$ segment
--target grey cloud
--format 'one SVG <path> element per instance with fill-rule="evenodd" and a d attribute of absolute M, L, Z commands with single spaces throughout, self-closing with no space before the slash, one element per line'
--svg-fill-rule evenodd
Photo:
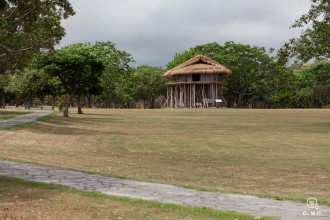
<path fill-rule="evenodd" d="M 173 57 L 176 52 L 180 52 L 200 44 L 215 42 L 223 43 L 230 40 L 240 43 L 269 47 L 278 49 L 290 38 L 298 34 L 299 30 L 288 29 L 290 25 L 302 14 L 307 12 L 310 5 L 310 0 L 233 0 L 229 1 L 225 0 L 122 0 L 96 0 L 92 1 L 84 0 L 71 0 L 77 15 L 63 22 L 67 30 L 67 35 L 58 47 L 80 42 L 111 41 L 117 44 L 118 49 L 124 50 L 132 54 L 138 65 L 146 64 L 151 65 L 165 66 Z"/>

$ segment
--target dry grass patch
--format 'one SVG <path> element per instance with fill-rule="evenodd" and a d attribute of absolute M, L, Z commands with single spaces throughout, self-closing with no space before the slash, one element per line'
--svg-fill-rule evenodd
<path fill-rule="evenodd" d="M 12 220 L 29 219 L 33 220 L 38 219 L 50 220 L 99 219 L 105 220 L 106 219 L 112 220 L 129 219 L 135 220 L 162 219 L 184 219 L 188 220 L 199 219 L 204 219 L 208 220 L 215 219 L 223 219 L 251 220 L 255 219 L 251 216 L 227 212 L 214 211 L 209 209 L 195 208 L 172 205 L 150 202 L 146 202 L 139 200 L 108 196 L 104 196 L 93 192 L 80 192 L 59 187 L 49 186 L 42 184 L 24 182 L 0 177 L 0 219 Z M 266 220 L 270 218 L 262 218 Z"/>
<path fill-rule="evenodd" d="M 59 113 L 48 117 L 35 123 L 1 131 L 0 157 L 53 166 L 99 173 L 103 175 L 122 177 L 140 180 L 166 183 L 201 189 L 261 195 L 283 199 L 289 199 L 305 201 L 310 196 L 316 197 L 324 204 L 330 205 L 330 175 L 330 116 L 330 110 L 248 110 L 226 109 L 173 109 L 151 110 L 130 110 L 86 109 L 84 115 L 71 114 L 71 118 L 62 118 Z"/>

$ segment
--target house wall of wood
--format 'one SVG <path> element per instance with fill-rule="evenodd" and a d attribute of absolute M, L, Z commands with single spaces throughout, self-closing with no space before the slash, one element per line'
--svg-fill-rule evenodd
<path fill-rule="evenodd" d="M 201 77 L 201 81 L 204 82 L 213 82 L 217 81 L 217 75 L 210 75 L 202 74 Z"/>
<path fill-rule="evenodd" d="M 218 75 L 202 74 L 198 74 L 196 75 L 200 75 L 200 80 L 198 81 L 203 82 L 213 82 L 218 81 Z M 191 82 L 195 81 L 193 80 L 193 76 L 192 74 L 190 75 L 183 75 L 175 76 L 174 78 L 176 82 Z"/>
<path fill-rule="evenodd" d="M 174 78 L 176 82 L 192 82 L 192 75 L 178 75 L 180 76 L 175 76 Z"/>
<path fill-rule="evenodd" d="M 186 75 L 178 75 L 174 77 L 175 82 L 168 84 L 167 96 L 168 98 L 167 102 L 167 106 L 173 108 L 182 108 L 217 107 L 221 107 L 225 106 L 225 101 L 223 95 L 223 87 L 224 83 L 219 81 L 219 75 L 215 74 L 194 74 Z M 219 102 L 220 99 L 223 102 Z"/>

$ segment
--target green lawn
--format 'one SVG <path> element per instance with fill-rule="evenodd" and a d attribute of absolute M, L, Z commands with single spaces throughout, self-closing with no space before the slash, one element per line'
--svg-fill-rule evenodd
<path fill-rule="evenodd" d="M 251 110 L 229 109 L 172 109 L 150 110 L 119 110 L 94 109 L 85 111 L 85 115 L 71 114 L 71 118 L 62 118 L 59 113 L 48 117 L 35 123 L 0 131 L 0 157 L 15 160 L 98 173 L 102 175 L 120 177 L 153 182 L 159 182 L 205 190 L 251 194 L 273 198 L 294 200 L 303 202 L 311 196 L 316 197 L 322 204 L 330 205 L 330 163 L 330 110 Z"/>

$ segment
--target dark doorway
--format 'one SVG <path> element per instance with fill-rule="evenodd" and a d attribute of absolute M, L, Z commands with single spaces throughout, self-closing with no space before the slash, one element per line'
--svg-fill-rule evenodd
<path fill-rule="evenodd" d="M 201 75 L 199 74 L 193 74 L 192 76 L 192 80 L 195 81 L 201 81 Z"/>

